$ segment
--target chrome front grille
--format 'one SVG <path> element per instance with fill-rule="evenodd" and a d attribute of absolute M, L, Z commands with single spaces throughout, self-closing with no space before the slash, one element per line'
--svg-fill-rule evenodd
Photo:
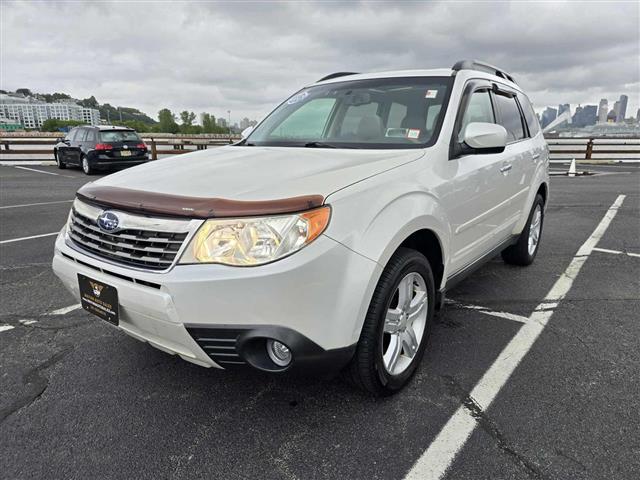
<path fill-rule="evenodd" d="M 161 271 L 170 268 L 174 262 L 193 226 L 193 221 L 153 218 L 128 214 L 124 212 L 114 211 L 120 219 L 119 228 L 111 233 L 100 228 L 97 222 L 97 218 L 103 210 L 76 200 L 73 205 L 68 226 L 68 236 L 77 246 L 93 255 L 115 263 L 147 270 Z"/>

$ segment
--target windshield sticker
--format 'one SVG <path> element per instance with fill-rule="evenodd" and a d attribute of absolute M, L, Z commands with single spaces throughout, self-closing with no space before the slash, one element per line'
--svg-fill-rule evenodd
<path fill-rule="evenodd" d="M 435 90 L 431 89 L 426 91 L 425 98 L 429 99 L 436 98 L 438 91 L 439 90 Z"/>
<path fill-rule="evenodd" d="M 407 134 L 407 138 L 412 139 L 416 139 L 419 137 L 420 133 L 420 129 L 408 129 Z"/>
<path fill-rule="evenodd" d="M 304 91 L 291 97 L 287 102 L 287 104 L 292 105 L 297 103 L 305 99 L 309 94 L 307 91 Z"/>
<path fill-rule="evenodd" d="M 386 134 L 385 135 L 386 137 L 399 138 L 403 138 L 407 137 L 407 130 L 409 129 L 403 128 L 387 128 Z"/>

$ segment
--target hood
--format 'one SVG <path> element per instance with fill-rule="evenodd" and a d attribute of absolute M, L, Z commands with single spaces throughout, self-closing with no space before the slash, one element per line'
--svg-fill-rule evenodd
<path fill-rule="evenodd" d="M 94 182 L 96 186 L 114 187 L 179 196 L 226 199 L 244 201 L 257 201 L 274 200 L 307 195 L 321 195 L 325 198 L 334 192 L 369 177 L 418 159 L 425 154 L 421 149 L 392 150 L 330 149 L 317 148 L 228 146 L 185 154 L 151 162 L 110 175 Z"/>

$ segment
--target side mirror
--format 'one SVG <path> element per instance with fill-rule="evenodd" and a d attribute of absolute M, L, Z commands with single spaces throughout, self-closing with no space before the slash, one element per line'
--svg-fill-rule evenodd
<path fill-rule="evenodd" d="M 254 128 L 253 126 L 249 126 L 241 132 L 241 136 L 243 139 L 248 137 L 251 132 L 252 132 Z"/>
<path fill-rule="evenodd" d="M 507 131 L 503 126 L 491 123 L 473 122 L 467 125 L 463 133 L 463 142 L 477 153 L 499 153 L 503 151 L 506 146 L 508 135 Z"/>

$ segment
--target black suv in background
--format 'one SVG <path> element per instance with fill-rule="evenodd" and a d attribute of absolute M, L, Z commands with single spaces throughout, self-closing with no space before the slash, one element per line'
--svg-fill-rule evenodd
<path fill-rule="evenodd" d="M 60 141 L 54 147 L 54 156 L 59 169 L 63 169 L 69 166 L 76 166 L 81 167 L 85 174 L 90 175 L 97 170 L 119 168 L 143 163 L 149 161 L 147 148 L 135 130 L 124 127 L 112 126 L 83 126 L 74 128 Z"/>

